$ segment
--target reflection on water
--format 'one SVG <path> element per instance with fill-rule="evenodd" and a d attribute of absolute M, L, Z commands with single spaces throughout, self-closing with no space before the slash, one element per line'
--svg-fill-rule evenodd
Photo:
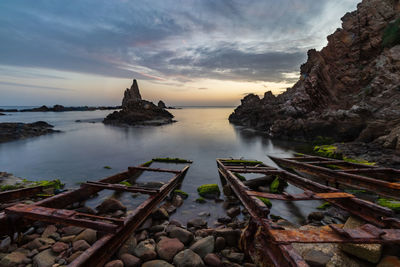
<path fill-rule="evenodd" d="M 231 125 L 228 121 L 228 117 L 233 108 L 185 108 L 180 110 L 171 110 L 178 122 L 173 124 L 156 127 L 117 127 L 105 125 L 101 123 L 75 122 L 75 120 L 90 120 L 104 118 L 110 111 L 65 112 L 61 113 L 50 112 L 42 113 L 14 113 L 9 116 L 0 116 L 0 122 L 10 121 L 31 122 L 42 120 L 54 125 L 61 133 L 8 143 L 0 144 L 0 170 L 10 172 L 18 176 L 30 179 L 49 179 L 58 178 L 65 182 L 68 187 L 76 187 L 78 182 L 90 180 L 96 180 L 124 170 L 129 166 L 141 164 L 155 157 L 179 157 L 194 160 L 181 188 L 189 193 L 190 197 L 174 216 L 178 216 L 183 221 L 203 211 L 210 212 L 209 222 L 210 226 L 216 218 L 223 215 L 222 205 L 208 202 L 212 205 L 203 205 L 193 202 L 198 197 L 196 189 L 199 185 L 207 183 L 220 183 L 215 160 L 219 157 L 240 157 L 262 160 L 268 165 L 277 166 L 265 155 L 290 156 L 294 153 L 290 143 L 271 141 L 261 133 Z M 272 213 L 294 221 L 298 221 L 310 212 L 310 207 L 317 207 L 319 202 L 298 202 L 291 204 L 273 201 Z M 134 202 L 128 193 L 123 200 Z M 111 170 L 103 169 L 105 165 L 112 166 Z M 288 191 L 295 191 L 298 189 L 290 187 Z M 154 180 L 162 177 L 158 173 Z M 296 213 L 293 219 L 292 212 Z"/>

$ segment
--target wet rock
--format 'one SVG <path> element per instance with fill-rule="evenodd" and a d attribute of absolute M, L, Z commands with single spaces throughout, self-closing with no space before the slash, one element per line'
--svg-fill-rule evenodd
<path fill-rule="evenodd" d="M 235 206 L 237 207 L 233 207 L 227 210 L 226 212 L 229 217 L 233 218 L 239 215 L 241 210 L 240 211 L 240 206 Z"/>
<path fill-rule="evenodd" d="M 197 215 L 200 217 L 207 217 L 211 215 L 209 212 L 201 212 Z"/>
<path fill-rule="evenodd" d="M 7 251 L 7 250 L 11 243 L 11 239 L 8 235 L 7 237 L 3 239 L 0 243 L 0 251 Z"/>
<path fill-rule="evenodd" d="M 141 266 L 144 267 L 174 267 L 174 265 L 172 265 L 167 262 L 163 260 L 153 260 L 151 261 L 146 262 Z"/>
<path fill-rule="evenodd" d="M 232 222 L 232 218 L 227 216 L 223 216 L 225 217 L 220 217 L 216 220 L 220 223 L 225 224 Z"/>
<path fill-rule="evenodd" d="M 222 265 L 222 261 L 220 259 L 216 254 L 210 253 L 206 255 L 204 259 L 204 263 L 208 266 L 213 266 L 218 267 Z"/>
<path fill-rule="evenodd" d="M 174 207 L 178 207 L 182 206 L 183 202 L 184 202 L 182 197 L 179 195 L 175 194 L 173 197 L 172 201 L 172 205 L 176 206 Z"/>
<path fill-rule="evenodd" d="M 193 244 L 190 247 L 190 249 L 200 256 L 202 258 L 203 258 L 209 253 L 213 252 L 214 250 L 214 244 L 215 244 L 213 236 L 208 236 L 197 241 Z"/>
<path fill-rule="evenodd" d="M 92 208 L 85 206 L 81 206 L 83 207 L 78 207 L 80 208 L 76 209 L 77 212 L 91 214 L 96 214 L 95 210 L 92 209 Z"/>
<path fill-rule="evenodd" d="M 56 130 L 52 130 L 53 126 L 43 121 L 39 121 L 34 123 L 0 123 L 0 143 L 29 138 L 32 137 L 44 135 L 52 133 L 60 132 Z"/>
<path fill-rule="evenodd" d="M 215 241 L 215 249 L 216 251 L 220 251 L 224 249 L 226 245 L 226 241 L 225 240 L 223 237 L 217 237 Z"/>
<path fill-rule="evenodd" d="M 72 245 L 73 251 L 84 251 L 89 248 L 90 248 L 90 245 L 84 240 L 78 240 L 74 242 L 73 243 Z"/>
<path fill-rule="evenodd" d="M 305 253 L 304 257 L 303 257 L 306 262 L 312 267 L 324 267 L 330 260 L 332 256 L 332 254 L 328 254 L 318 250 L 309 250 L 309 251 Z"/>
<path fill-rule="evenodd" d="M 171 238 L 176 238 L 180 241 L 186 245 L 188 245 L 193 239 L 193 234 L 190 232 L 182 228 L 178 227 L 174 227 L 168 233 Z"/>
<path fill-rule="evenodd" d="M 182 223 L 180 221 L 173 219 L 172 218 L 169 222 L 170 225 L 173 225 L 178 227 L 182 227 Z"/>
<path fill-rule="evenodd" d="M 155 211 L 152 215 L 153 219 L 160 220 L 167 220 L 169 217 L 169 215 L 165 208 L 161 207 Z"/>
<path fill-rule="evenodd" d="M 76 236 L 74 235 L 67 235 L 69 236 L 65 236 L 61 237 L 59 241 L 61 242 L 68 243 L 73 242 L 73 240 L 74 240 Z"/>
<path fill-rule="evenodd" d="M 237 263 L 241 263 L 244 259 L 244 254 L 242 253 L 235 252 L 229 249 L 226 249 L 222 251 L 221 254 L 229 260 Z"/>
<path fill-rule="evenodd" d="M 136 235 L 136 238 L 137 242 L 140 242 L 148 238 L 148 232 L 145 230 L 142 231 Z"/>
<path fill-rule="evenodd" d="M 41 267 L 51 267 L 55 262 L 56 264 L 56 259 L 57 255 L 50 250 L 52 249 L 46 249 L 48 250 L 44 250 L 36 255 L 33 259 L 33 262 L 34 266 Z"/>
<path fill-rule="evenodd" d="M 141 260 L 146 261 L 154 259 L 157 257 L 157 254 L 155 250 L 155 243 L 153 239 L 148 239 L 139 243 L 134 250 L 134 255 L 140 258 Z"/>
<path fill-rule="evenodd" d="M 126 210 L 126 207 L 118 200 L 114 198 L 109 198 L 105 200 L 98 206 L 96 208 L 100 214 L 107 213 L 112 212 L 110 213 L 120 210 Z"/>
<path fill-rule="evenodd" d="M 373 263 L 378 263 L 380 259 L 382 252 L 382 245 L 380 244 L 342 244 L 341 249 L 342 247 L 342 250 L 361 259 L 363 259 Z M 343 228 L 346 229 L 353 229 L 362 226 L 364 223 L 360 220 L 352 216 L 346 221 L 346 222 Z"/>
<path fill-rule="evenodd" d="M 48 225 L 45 229 L 43 233 L 42 232 L 42 237 L 47 238 L 51 235 L 55 233 L 56 233 L 57 229 L 57 227 L 53 225 Z"/>
<path fill-rule="evenodd" d="M 205 267 L 204 263 L 199 255 L 198 255 L 191 250 L 187 249 L 180 252 L 174 257 L 173 262 L 176 267 Z"/>
<path fill-rule="evenodd" d="M 69 226 L 62 228 L 61 231 L 62 232 L 66 235 L 77 235 L 83 231 L 84 229 L 85 228 L 74 226 Z"/>
<path fill-rule="evenodd" d="M 22 247 L 27 248 L 31 250 L 36 249 L 42 248 L 40 247 L 44 246 L 49 246 L 54 244 L 56 242 L 52 239 L 48 238 L 35 238 L 37 239 L 33 240 Z"/>
<path fill-rule="evenodd" d="M 124 263 L 124 267 L 140 267 L 141 265 L 141 260 L 138 258 L 130 254 L 126 253 L 120 256 L 120 258 L 123 262 Z"/>
<path fill-rule="evenodd" d="M 311 221 L 321 221 L 324 217 L 324 216 L 323 212 L 313 212 L 308 215 L 308 220 Z"/>
<path fill-rule="evenodd" d="M 64 251 L 69 248 L 68 244 L 61 242 L 56 242 L 52 247 L 52 251 L 56 253 L 60 253 L 60 252 Z"/>
<path fill-rule="evenodd" d="M 111 261 L 104 265 L 104 267 L 124 267 L 124 263 L 120 260 L 114 260 L 112 261 Z"/>
<path fill-rule="evenodd" d="M 200 218 L 195 218 L 193 219 L 192 219 L 187 222 L 187 226 L 188 228 L 193 227 L 197 229 L 204 228 L 208 227 L 207 226 L 207 222 L 204 220 Z"/>
<path fill-rule="evenodd" d="M 119 249 L 117 253 L 117 255 L 122 255 L 127 253 L 129 254 L 133 254 L 135 249 L 137 245 L 137 241 L 135 237 L 132 234 Z"/>
<path fill-rule="evenodd" d="M 234 247 L 237 246 L 239 239 L 240 239 L 241 231 L 237 229 L 225 228 L 221 229 L 216 229 L 215 232 L 215 236 L 219 237 L 223 237 L 225 240 L 227 245 L 230 246 Z"/>
<path fill-rule="evenodd" d="M 168 214 L 171 214 L 175 212 L 177 208 L 172 203 L 168 202 L 167 202 L 163 204 L 162 207 L 163 208 L 166 210 Z"/>
<path fill-rule="evenodd" d="M 24 253 L 18 252 L 11 252 L 13 253 L 6 254 L 0 261 L 0 266 L 5 267 L 12 267 L 17 266 L 21 264 L 27 263 L 31 260 L 28 259 Z"/>
<path fill-rule="evenodd" d="M 386 256 L 382 258 L 382 259 L 377 266 L 378 267 L 400 267 L 400 261 L 399 257 L 393 256 Z"/>
<path fill-rule="evenodd" d="M 181 242 L 176 238 L 174 238 L 162 237 L 160 241 L 157 243 L 156 250 L 160 258 L 167 261 L 172 261 L 173 257 L 179 252 L 184 249 L 184 244 Z"/>
<path fill-rule="evenodd" d="M 80 240 L 84 240 L 90 244 L 91 246 L 95 241 L 96 243 L 97 237 L 97 231 L 87 228 L 89 229 L 86 229 L 74 238 L 74 241 Z"/>

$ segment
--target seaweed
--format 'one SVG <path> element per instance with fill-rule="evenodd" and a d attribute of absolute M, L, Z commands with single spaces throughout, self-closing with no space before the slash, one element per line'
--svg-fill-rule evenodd
<path fill-rule="evenodd" d="M 282 192 L 284 187 L 287 186 L 287 182 L 283 180 L 279 179 L 279 177 L 276 177 L 270 185 L 270 193 L 280 193 Z"/>
<path fill-rule="evenodd" d="M 270 207 L 271 209 L 272 205 L 271 201 L 267 198 L 261 197 L 256 197 L 263 202 L 269 209 Z"/>
<path fill-rule="evenodd" d="M 198 203 L 202 203 L 200 204 L 206 203 L 206 202 L 205 198 L 201 197 L 197 198 L 195 201 Z"/>
<path fill-rule="evenodd" d="M 109 166 L 105 166 L 102 168 L 107 169 L 113 169 Z"/>
<path fill-rule="evenodd" d="M 241 181 L 246 181 L 246 178 L 242 175 L 236 172 L 234 172 L 234 175 Z"/>
<path fill-rule="evenodd" d="M 232 159 L 227 159 L 229 160 L 224 160 L 224 162 L 229 163 L 233 163 L 244 164 L 253 165 L 262 164 L 262 162 L 260 161 L 252 160 L 248 160 Z"/>
<path fill-rule="evenodd" d="M 10 185 L 3 185 L 0 187 L 0 191 L 6 191 L 18 189 L 22 188 L 23 186 L 19 184 L 13 184 L 15 185 L 8 184 Z"/>
<path fill-rule="evenodd" d="M 331 203 L 327 202 L 324 202 L 324 203 L 317 207 L 317 209 L 324 210 L 331 206 Z"/>
<path fill-rule="evenodd" d="M 314 147 L 313 151 L 318 155 L 330 158 L 338 159 L 342 160 L 343 156 L 341 153 L 337 152 L 337 147 L 332 145 L 318 145 Z"/>
<path fill-rule="evenodd" d="M 51 181 L 45 180 L 35 182 L 34 181 L 35 185 L 46 187 L 51 187 L 55 189 L 61 189 L 63 188 L 65 184 L 61 183 L 62 182 L 58 179 L 54 179 L 56 180 L 49 180 Z"/>
<path fill-rule="evenodd" d="M 189 196 L 189 194 L 179 189 L 175 190 L 174 189 L 173 194 L 175 194 L 180 196 L 184 199 L 187 199 Z"/>
<path fill-rule="evenodd" d="M 200 196 L 207 198 L 211 198 L 216 197 L 220 195 L 220 191 L 218 185 L 216 184 L 205 184 L 198 187 L 197 190 Z"/>
<path fill-rule="evenodd" d="M 393 199 L 379 198 L 377 201 L 378 204 L 384 207 L 390 208 L 391 209 L 397 213 L 400 213 L 400 201 L 394 200 Z"/>
<path fill-rule="evenodd" d="M 154 160 L 150 160 L 150 161 L 143 163 L 142 165 L 147 167 L 151 165 L 153 161 Z"/>
<path fill-rule="evenodd" d="M 129 182 L 127 181 L 123 181 L 119 183 L 119 184 L 127 186 L 131 186 L 133 185 Z"/>
<path fill-rule="evenodd" d="M 152 159 L 152 161 L 157 162 L 174 163 L 192 163 L 192 161 L 184 159 L 176 158 L 172 158 L 166 157 L 168 158 L 156 158 Z"/>
<path fill-rule="evenodd" d="M 365 164 L 363 165 L 373 166 L 377 164 L 375 162 L 371 162 L 361 159 L 355 159 L 349 158 L 344 156 L 343 159 L 345 161 L 350 163 Z"/>

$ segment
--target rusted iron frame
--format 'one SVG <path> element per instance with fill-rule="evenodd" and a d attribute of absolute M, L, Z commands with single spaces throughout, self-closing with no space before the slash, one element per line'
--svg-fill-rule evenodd
<path fill-rule="evenodd" d="M 270 199 L 272 199 L 290 201 L 316 200 L 335 199 L 351 198 L 355 197 L 354 195 L 340 192 L 326 193 L 304 194 L 306 193 L 300 194 L 291 195 L 287 194 L 277 194 L 254 191 L 250 191 L 250 190 L 246 193 L 251 196 L 262 197 Z"/>
<path fill-rule="evenodd" d="M 123 225 L 123 220 L 119 219 L 105 217 L 82 213 L 71 210 L 60 209 L 56 209 L 38 206 L 34 205 L 18 204 L 11 207 L 5 209 L 6 214 L 21 216 L 25 219 L 41 221 L 51 223 L 65 224 L 94 229 L 100 231 L 114 233 L 119 226 Z M 105 221 L 110 221 L 111 223 L 103 222 Z"/>
<path fill-rule="evenodd" d="M 278 244 L 275 246 L 270 244 L 278 243 L 271 228 L 271 222 L 258 215 L 266 212 L 260 212 L 252 209 L 258 209 L 261 207 L 265 208 L 265 205 L 257 203 L 254 197 L 252 197 L 253 201 L 251 201 L 248 195 L 249 190 L 246 190 L 246 186 L 230 171 L 224 167 L 223 163 L 217 159 L 218 170 L 221 176 L 225 178 L 237 196 L 249 212 L 252 217 L 252 219 L 258 226 L 260 225 L 264 226 L 266 238 L 265 241 L 270 240 L 264 243 L 268 248 L 265 255 L 268 255 L 268 259 L 276 266 L 309 266 L 302 260 L 299 261 L 300 256 L 296 253 L 290 245 L 290 242 L 283 242 L 289 244 Z M 349 243 L 376 243 L 378 238 L 372 239 L 359 239 L 356 241 L 352 238 L 345 239 L 340 237 L 343 232 L 339 233 L 337 229 L 334 235 L 335 235 L 336 239 L 330 239 L 329 242 L 325 239 L 303 239 L 299 238 L 294 241 L 299 243 L 309 242 L 313 243 L 326 242 L 330 243 L 334 242 Z M 330 189 L 332 191 L 337 191 L 336 189 L 325 186 L 306 180 L 302 177 L 296 176 L 286 172 L 282 172 L 285 174 L 286 181 L 296 179 L 302 180 L 308 185 L 305 187 L 300 185 L 299 187 L 308 190 L 313 187 Z M 384 229 L 386 230 L 378 229 L 386 234 L 388 233 L 395 236 L 392 240 L 386 240 L 379 237 L 379 243 L 399 242 L 400 236 L 399 229 Z M 363 214 L 337 202 L 337 200 L 327 199 L 326 200 L 339 207 L 361 217 Z M 379 206 L 357 199 L 349 198 L 348 201 L 355 200 L 362 206 L 366 205 L 368 208 L 382 210 Z M 400 228 L 399 220 L 393 218 L 389 218 L 385 221 L 391 223 L 398 228 Z M 384 210 L 391 214 L 390 210 Z M 274 250 L 274 254 L 270 252 Z M 376 221 L 372 216 L 373 221 Z"/>
<path fill-rule="evenodd" d="M 19 189 L 11 190 L 3 192 L 0 192 L 0 203 L 5 203 L 16 200 L 24 198 L 26 198 L 34 196 L 39 193 L 43 192 L 44 187 L 42 186 L 37 186 L 33 187 Z"/>
<path fill-rule="evenodd" d="M 129 170 L 138 170 L 154 172 L 164 172 L 178 174 L 180 173 L 180 171 L 167 169 L 157 168 L 144 167 L 138 166 L 140 167 L 128 167 Z"/>
<path fill-rule="evenodd" d="M 295 160 L 291 160 L 273 157 L 274 156 L 269 156 L 271 159 L 281 165 L 294 168 L 304 172 L 310 173 L 314 176 L 319 179 L 323 179 L 328 182 L 340 184 L 359 189 L 365 189 L 379 194 L 384 196 L 393 198 L 400 199 L 400 183 L 393 183 L 376 179 L 369 177 L 352 174 L 344 172 L 330 170 L 330 169 L 301 162 L 296 162 Z"/>
<path fill-rule="evenodd" d="M 119 184 L 112 184 L 108 183 L 94 182 L 89 181 L 87 182 L 82 184 L 82 186 L 98 187 L 99 188 L 106 189 L 123 192 L 141 193 L 144 194 L 154 194 L 158 193 L 158 190 L 150 189 L 142 187 L 132 186 L 127 186 Z"/>
<path fill-rule="evenodd" d="M 284 159 L 292 159 L 300 162 L 309 161 L 310 159 L 314 161 L 318 160 L 319 161 L 330 162 L 337 161 L 338 159 L 322 157 L 320 156 L 315 156 L 304 154 L 302 156 L 298 156 Z M 370 169 L 379 167 L 372 165 L 367 165 L 359 163 L 344 161 L 345 160 L 341 160 L 343 163 L 349 166 L 357 167 L 362 168 L 370 168 Z"/>
<path fill-rule="evenodd" d="M 245 192 L 249 189 L 228 169 L 224 167 L 222 160 L 217 159 L 218 170 L 220 175 L 228 182 L 232 189 L 250 214 L 253 222 L 258 227 L 253 227 L 253 230 L 249 233 L 254 237 L 259 226 L 265 230 L 265 239 L 262 241 L 264 246 L 265 246 L 263 250 L 265 254 L 261 256 L 263 260 L 270 262 L 275 266 L 289 266 L 293 267 L 298 266 L 308 266 L 304 260 L 294 250 L 290 245 L 286 245 L 282 246 L 273 241 L 273 237 L 269 231 L 271 227 L 269 224 L 265 224 L 261 218 L 265 218 L 269 215 L 269 210 L 263 202 L 254 196 L 250 196 Z M 253 250 L 248 253 L 258 253 L 254 247 Z"/>
<path fill-rule="evenodd" d="M 69 265 L 70 267 L 99 266 L 97 267 L 103 266 L 112 255 L 116 252 L 120 245 L 124 243 L 136 229 L 169 193 L 173 189 L 179 184 L 180 184 L 190 166 L 186 166 L 182 171 L 173 178 L 166 184 L 161 187 L 158 194 L 152 195 L 129 215 L 126 219 L 123 227 L 119 228 L 115 234 L 107 234 L 97 241 L 88 249 Z"/>

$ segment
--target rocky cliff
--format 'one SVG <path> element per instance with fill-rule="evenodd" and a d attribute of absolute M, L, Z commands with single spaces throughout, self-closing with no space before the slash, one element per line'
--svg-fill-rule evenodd
<path fill-rule="evenodd" d="M 245 97 L 240 105 L 229 118 L 230 122 L 241 125 L 252 127 L 265 131 L 272 137 L 301 140 L 312 140 L 319 136 L 332 138 L 337 141 L 345 142 L 354 141 L 378 144 L 386 148 L 400 150 L 400 4 L 398 0 L 363 0 L 357 7 L 356 11 L 346 14 L 342 19 L 342 28 L 336 30 L 332 35 L 328 36 L 328 44 L 321 51 L 309 50 L 307 62 L 300 67 L 301 76 L 298 82 L 291 88 L 282 94 L 275 96 L 270 92 L 266 92 L 262 99 L 252 94 Z"/>
<path fill-rule="evenodd" d="M 160 107 L 149 101 L 143 100 L 140 94 L 139 88 L 136 80 L 133 80 L 133 83 L 130 89 L 127 88 L 124 93 L 124 97 L 122 101 L 122 108 L 120 111 L 116 111 L 108 115 L 103 121 L 105 124 L 122 125 L 161 125 L 170 123 L 174 122 L 172 119 L 173 115 L 164 109 Z"/>

